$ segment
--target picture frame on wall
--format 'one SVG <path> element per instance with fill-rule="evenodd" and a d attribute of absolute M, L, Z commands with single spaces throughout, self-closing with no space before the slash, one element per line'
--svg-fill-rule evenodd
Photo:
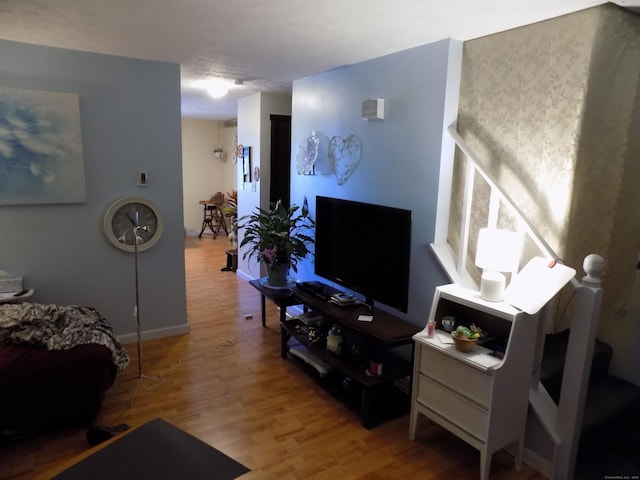
<path fill-rule="evenodd" d="M 0 87 L 0 157 L 0 205 L 56 204 L 86 203 L 86 188 L 79 102 L 79 94 Z"/>
<path fill-rule="evenodd" d="M 251 146 L 243 146 L 243 182 L 247 183 L 251 182 L 252 171 L 251 166 Z"/>

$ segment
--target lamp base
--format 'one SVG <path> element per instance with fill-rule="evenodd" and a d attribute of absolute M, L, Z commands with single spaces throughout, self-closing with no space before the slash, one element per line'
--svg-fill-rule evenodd
<path fill-rule="evenodd" d="M 506 281 L 504 275 L 499 272 L 493 271 L 484 271 L 481 277 L 481 290 L 480 295 L 482 299 L 492 302 L 498 302 L 504 300 L 505 285 Z"/>

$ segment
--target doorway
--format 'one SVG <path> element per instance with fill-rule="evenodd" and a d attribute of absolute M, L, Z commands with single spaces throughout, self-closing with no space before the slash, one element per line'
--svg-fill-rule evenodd
<path fill-rule="evenodd" d="M 291 145 L 291 116 L 283 115 L 270 115 L 271 125 L 271 146 L 270 157 L 271 161 L 270 168 L 271 172 L 270 179 L 270 203 L 274 203 L 279 199 L 286 208 L 290 206 Z"/>

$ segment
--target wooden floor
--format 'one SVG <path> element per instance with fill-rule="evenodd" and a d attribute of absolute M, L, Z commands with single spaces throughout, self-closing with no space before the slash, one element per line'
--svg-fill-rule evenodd
<path fill-rule="evenodd" d="M 132 409 L 130 405 L 136 384 L 135 344 L 127 346 L 133 361 L 108 392 L 97 422 L 101 425 L 127 424 L 137 426 L 158 416 L 192 434 L 252 469 L 241 480 L 359 479 L 364 480 L 387 479 L 473 479 L 479 477 L 479 453 L 436 425 L 423 420 L 415 443 L 408 438 L 408 415 L 367 430 L 362 427 L 356 414 L 318 385 L 310 375 L 294 361 L 280 359 L 276 308 L 267 301 L 267 329 L 261 326 L 259 293 L 233 273 L 220 270 L 226 263 L 227 238 L 188 238 L 185 244 L 188 318 L 192 333 L 182 336 L 143 342 L 143 373 L 151 378 L 144 379 Z M 30 479 L 89 449 L 84 430 L 70 430 L 57 433 L 0 449 L 0 479 Z M 519 473 L 513 470 L 513 458 L 503 450 L 494 455 L 491 479 L 544 479 L 525 464 Z"/>

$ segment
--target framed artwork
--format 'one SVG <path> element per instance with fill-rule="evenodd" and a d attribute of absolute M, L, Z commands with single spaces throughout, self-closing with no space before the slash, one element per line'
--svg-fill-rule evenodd
<path fill-rule="evenodd" d="M 74 94 L 0 87 L 0 153 L 0 205 L 49 204 L 82 203 L 86 202 L 86 190 L 78 95 Z"/>
<path fill-rule="evenodd" d="M 249 183 L 252 181 L 251 160 L 251 146 L 243 146 L 243 180 L 245 183 Z"/>

